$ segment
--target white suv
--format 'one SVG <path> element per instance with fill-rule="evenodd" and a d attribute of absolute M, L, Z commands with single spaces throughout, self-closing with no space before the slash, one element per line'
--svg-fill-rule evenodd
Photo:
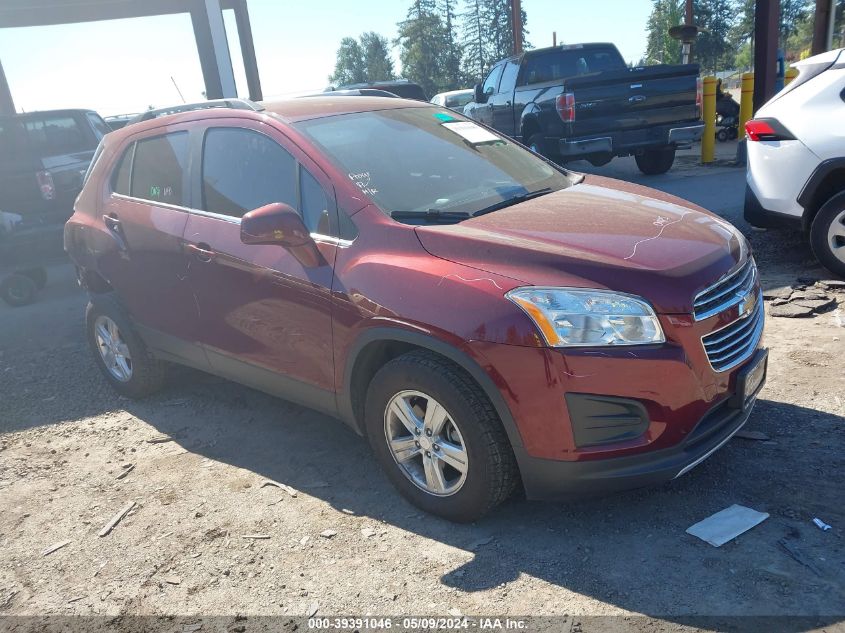
<path fill-rule="evenodd" d="M 837 275 L 845 276 L 845 49 L 837 49 L 795 63 L 800 72 L 793 82 L 762 107 L 746 125 L 748 164 L 744 217 L 750 224 L 760 227 L 795 225 L 808 231 L 813 252 L 822 264 Z"/>

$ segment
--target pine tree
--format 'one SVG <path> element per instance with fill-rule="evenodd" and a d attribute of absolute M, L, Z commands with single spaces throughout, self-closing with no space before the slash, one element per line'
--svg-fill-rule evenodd
<path fill-rule="evenodd" d="M 393 61 L 390 56 L 389 45 L 387 38 L 375 32 L 368 32 L 361 35 L 359 39 L 363 57 L 365 80 L 371 82 L 395 79 Z"/>
<path fill-rule="evenodd" d="M 459 39 L 455 9 L 458 0 L 441 0 L 439 9 L 443 22 L 446 47 L 443 52 L 442 67 L 442 78 L 445 83 L 444 90 L 450 90 L 456 89 L 462 86 L 461 60 L 462 52 Z"/>
<path fill-rule="evenodd" d="M 695 41 L 695 61 L 699 63 L 703 72 L 712 73 L 727 69 L 732 66 L 736 52 L 729 43 L 728 36 L 735 21 L 734 8 L 729 0 L 698 0 L 694 6 L 694 23 L 702 29 Z"/>
<path fill-rule="evenodd" d="M 682 61 L 682 50 L 681 43 L 669 36 L 669 28 L 683 22 L 684 15 L 681 0 L 653 0 L 653 7 L 647 23 L 647 43 L 645 59 L 648 65 L 659 64 L 676 64 Z"/>
<path fill-rule="evenodd" d="M 483 0 L 466 0 L 466 10 L 462 15 L 463 45 L 464 49 L 463 62 L 463 70 L 466 82 L 470 84 L 480 82 L 486 73 L 489 57 L 487 51 L 487 37 Z"/>
<path fill-rule="evenodd" d="M 396 43 L 400 48 L 400 58 L 404 77 L 419 84 L 427 94 L 435 94 L 447 83 L 443 78 L 442 52 L 446 47 L 445 30 L 441 19 L 436 11 L 435 0 L 414 0 L 408 12 L 406 19 L 398 24 L 399 31 Z"/>
<path fill-rule="evenodd" d="M 338 51 L 334 73 L 329 77 L 329 81 L 335 85 L 344 85 L 365 82 L 365 77 L 364 56 L 360 44 L 353 37 L 345 37 L 341 41 Z"/>

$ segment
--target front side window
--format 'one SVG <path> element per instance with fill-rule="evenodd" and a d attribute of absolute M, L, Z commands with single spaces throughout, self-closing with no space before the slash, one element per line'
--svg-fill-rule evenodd
<path fill-rule="evenodd" d="M 177 132 L 161 136 L 137 141 L 134 156 L 130 190 L 133 197 L 180 206 L 189 206 L 187 181 L 188 132 Z"/>
<path fill-rule="evenodd" d="M 277 201 L 297 208 L 296 161 L 282 146 L 263 134 L 243 128 L 212 128 L 206 133 L 203 151 L 202 179 L 203 209 L 209 212 L 241 218 L 247 212 Z"/>
<path fill-rule="evenodd" d="M 488 75 L 483 85 L 483 94 L 495 94 L 503 69 L 503 65 L 495 66 Z"/>
<path fill-rule="evenodd" d="M 89 112 L 87 114 L 88 119 L 92 126 L 99 141 L 101 139 L 112 130 L 99 115 L 95 113 Z"/>
<path fill-rule="evenodd" d="M 422 107 L 375 111 L 332 116 L 298 122 L 294 125 L 314 142 L 362 192 L 386 213 L 397 217 L 402 214 L 423 214 L 428 217 L 447 212 L 469 214 L 520 196 L 565 188 L 572 183 L 566 174 L 509 140 L 482 127 L 454 112 L 432 107 Z"/>
<path fill-rule="evenodd" d="M 506 65 L 503 73 L 500 85 L 499 92 L 504 93 L 509 93 L 514 90 L 518 73 L 520 68 L 518 61 L 509 61 Z"/>

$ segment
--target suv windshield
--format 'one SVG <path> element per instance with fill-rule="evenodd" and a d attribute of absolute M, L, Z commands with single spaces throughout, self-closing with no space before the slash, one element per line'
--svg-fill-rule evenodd
<path fill-rule="evenodd" d="M 427 222 L 450 221 L 495 207 L 510 200 L 515 202 L 535 193 L 540 194 L 565 188 L 572 184 L 567 175 L 514 143 L 454 113 L 438 108 L 406 108 L 340 115 L 298 122 L 295 126 L 310 137 L 348 176 L 366 194 L 386 213 L 407 219 L 418 215 Z"/>

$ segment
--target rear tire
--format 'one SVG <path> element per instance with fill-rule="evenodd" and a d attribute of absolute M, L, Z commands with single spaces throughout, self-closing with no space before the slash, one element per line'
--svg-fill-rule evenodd
<path fill-rule="evenodd" d="M 527 144 L 530 149 L 536 153 L 546 158 L 555 162 L 559 162 L 561 157 L 558 153 L 551 149 L 545 137 L 539 133 L 535 133 L 529 137 Z"/>
<path fill-rule="evenodd" d="M 17 273 L 13 273 L 4 278 L 0 284 L 0 297 L 9 305 L 13 307 L 21 307 L 32 303 L 35 299 L 37 294 L 38 288 L 35 281 L 25 274 Z"/>
<path fill-rule="evenodd" d="M 38 290 L 41 290 L 45 288 L 47 283 L 47 269 L 39 267 L 22 271 L 23 274 L 31 278 L 34 282 Z"/>
<path fill-rule="evenodd" d="M 657 175 L 665 173 L 671 168 L 675 158 L 675 147 L 668 147 L 666 148 L 647 150 L 640 154 L 635 155 L 636 164 L 642 173 L 648 175 Z"/>
<path fill-rule="evenodd" d="M 822 265 L 838 276 L 845 278 L 845 191 L 833 197 L 824 204 L 813 219 L 810 232 L 810 241 L 811 247 L 816 257 Z"/>
<path fill-rule="evenodd" d="M 90 348 L 97 364 L 106 379 L 118 394 L 134 399 L 149 396 L 162 388 L 166 376 L 166 364 L 149 353 L 145 345 L 134 329 L 125 311 L 113 295 L 96 295 L 89 302 L 86 311 L 86 331 Z"/>
<path fill-rule="evenodd" d="M 478 384 L 457 365 L 431 352 L 420 350 L 407 353 L 386 363 L 376 374 L 369 385 L 365 409 L 365 423 L 369 441 L 378 461 L 395 487 L 410 502 L 425 511 L 456 522 L 476 521 L 511 495 L 518 481 L 517 467 L 510 443 L 496 411 Z"/>

